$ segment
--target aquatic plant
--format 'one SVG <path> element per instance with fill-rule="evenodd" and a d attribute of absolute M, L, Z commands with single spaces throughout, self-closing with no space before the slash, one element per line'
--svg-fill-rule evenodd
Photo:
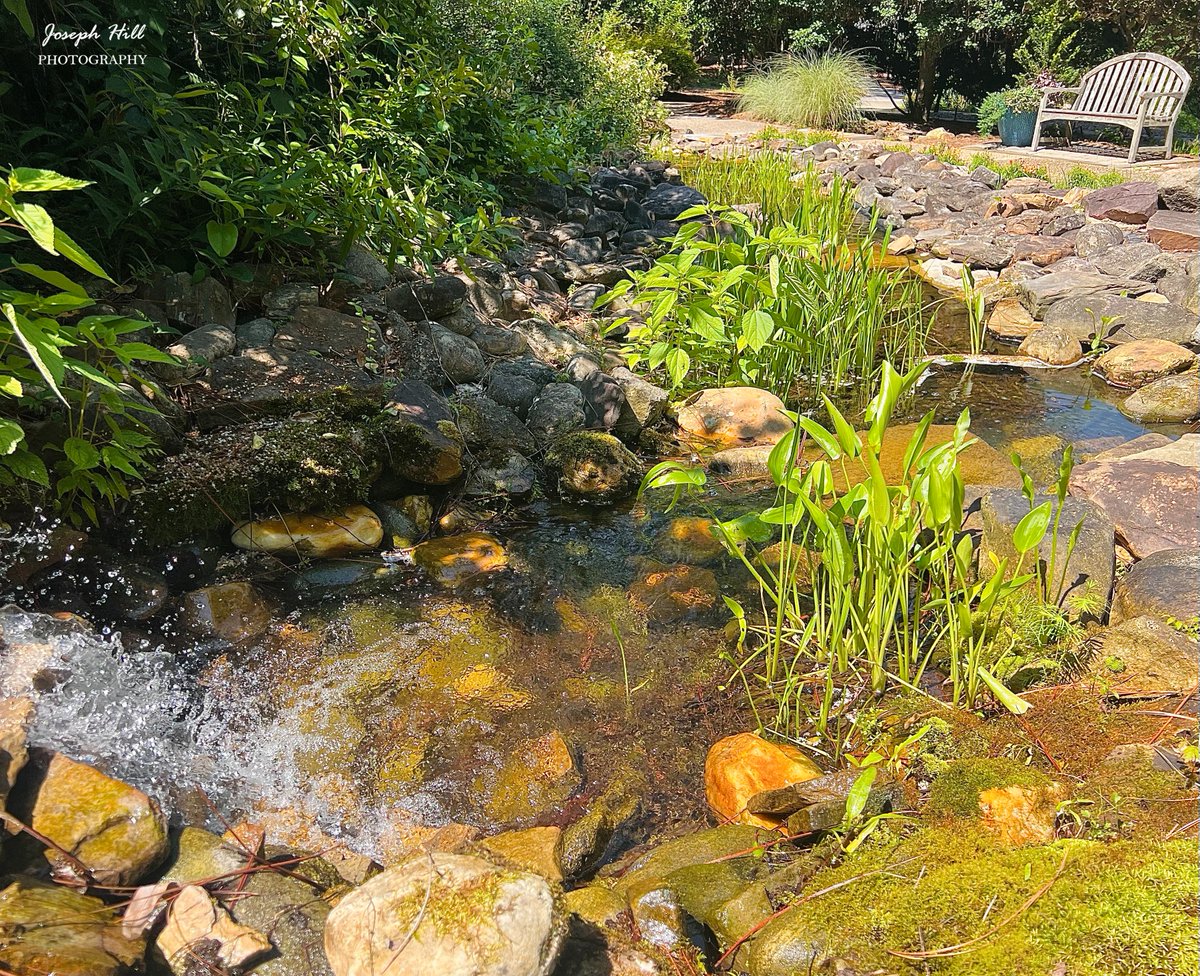
<path fill-rule="evenodd" d="M 935 653 L 946 659 L 951 702 L 969 707 L 981 705 L 985 688 L 996 702 L 1018 714 L 1030 707 L 991 672 L 991 643 L 1012 596 L 1036 578 L 1024 572 L 1025 557 L 1038 547 L 1050 523 L 1049 505 L 1039 506 L 1019 521 L 1012 534 L 1016 566 L 997 559 L 990 577 L 981 580 L 975 570 L 973 542 L 963 528 L 964 484 L 958 459 L 976 441 L 968 434 L 969 412 L 964 410 L 948 440 L 929 444 L 932 410 L 917 425 L 901 450 L 900 476 L 889 482 L 882 467 L 885 437 L 894 408 L 921 376 L 921 365 L 903 375 L 884 362 L 878 391 L 866 409 L 866 430 L 857 433 L 831 400 L 824 398 L 832 430 L 809 417 L 791 414 L 797 426 L 775 445 L 767 463 L 778 493 L 772 505 L 717 525 L 727 549 L 743 563 L 758 585 L 764 612 L 754 621 L 739 602 L 726 598 L 740 630 L 735 670 L 755 703 L 765 699 L 776 713 L 767 725 L 783 736 L 798 737 L 814 728 L 840 749 L 841 728 L 862 696 L 918 687 Z M 642 491 L 671 487 L 677 496 L 705 485 L 703 470 L 669 460 L 648 471 Z M 778 535 L 769 558 L 754 549 L 755 541 Z"/>
<path fill-rule="evenodd" d="M 929 324 L 923 320 L 919 283 L 908 275 L 877 266 L 872 251 L 850 239 L 851 194 L 847 185 L 835 180 L 824 197 L 812 176 L 804 179 L 804 198 L 794 218 L 761 226 L 741 211 L 719 206 L 695 208 L 680 216 L 685 222 L 672 242 L 670 252 L 649 268 L 616 285 L 602 300 L 625 296 L 630 304 L 645 309 L 645 321 L 632 321 L 624 351 L 631 367 L 665 372 L 669 386 L 745 384 L 769 388 L 793 403 L 801 386 L 812 392 L 835 391 L 850 383 L 870 383 L 881 357 L 909 363 L 923 351 Z"/>

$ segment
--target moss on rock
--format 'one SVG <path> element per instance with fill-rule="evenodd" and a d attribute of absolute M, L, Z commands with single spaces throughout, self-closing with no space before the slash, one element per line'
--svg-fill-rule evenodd
<path fill-rule="evenodd" d="M 747 970 L 755 976 L 787 976 L 833 958 L 848 959 L 856 971 L 882 971 L 909 976 L 935 971 L 944 976 L 1005 976 L 1065 971 L 1074 976 L 1113 976 L 1152 973 L 1174 976 L 1196 973 L 1198 948 L 1194 911 L 1198 874 L 1194 840 L 1161 843 L 1064 841 L 1042 847 L 1003 851 L 985 832 L 957 823 L 870 845 L 841 866 L 819 874 L 805 887 L 805 893 L 827 892 L 797 905 L 761 930 L 747 953 Z M 953 946 L 979 938 L 967 951 L 930 960 L 908 960 L 889 951 L 918 953 Z M 1046 885 L 1045 891 L 1030 906 L 1024 905 Z"/>
<path fill-rule="evenodd" d="M 1043 787 L 1049 784 L 1049 778 L 1039 771 L 1010 759 L 1002 758 L 956 759 L 945 766 L 934 781 L 930 791 L 926 813 L 936 816 L 977 817 L 980 813 L 979 796 L 983 791 L 1012 786 L 1025 787 Z"/>

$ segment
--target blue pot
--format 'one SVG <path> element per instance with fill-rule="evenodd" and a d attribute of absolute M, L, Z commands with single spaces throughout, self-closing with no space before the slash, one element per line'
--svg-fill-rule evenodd
<path fill-rule="evenodd" d="M 1035 125 L 1037 116 L 1037 112 L 1025 112 L 1015 113 L 1007 109 L 1005 113 L 1000 119 L 998 125 L 1001 143 L 1005 146 L 1018 147 L 1026 147 L 1032 144 Z"/>

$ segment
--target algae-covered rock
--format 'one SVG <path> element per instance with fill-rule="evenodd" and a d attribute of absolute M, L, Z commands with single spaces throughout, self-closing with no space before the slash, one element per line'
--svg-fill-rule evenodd
<path fill-rule="evenodd" d="M 544 459 L 544 470 L 553 489 L 563 497 L 595 504 L 607 504 L 621 500 L 636 491 L 642 472 L 641 465 L 636 456 L 613 435 L 594 431 L 574 431 L 556 440 Z"/>
<path fill-rule="evenodd" d="M 501 868 L 477 857 L 449 854 L 421 854 L 389 869 L 343 898 L 329 916 L 325 932 L 326 953 L 335 976 L 427 976 L 434 973 L 461 976 L 548 976 L 553 967 L 564 935 L 565 919 L 546 880 L 525 872 Z"/>
<path fill-rule="evenodd" d="M 638 575 L 628 588 L 628 602 L 639 613 L 644 615 L 650 624 L 668 624 L 687 619 L 694 619 L 706 617 L 719 603 L 719 587 L 716 577 L 711 570 L 686 564 L 666 565 L 649 559 L 641 561 Z"/>
<path fill-rule="evenodd" d="M 1101 691 L 1123 697 L 1154 697 L 1173 694 L 1188 694 L 1194 689 L 1200 665 L 1200 644 L 1194 639 L 1160 619 L 1150 616 L 1139 616 L 1124 620 L 1102 632 L 1088 667 L 1090 676 Z"/>
<path fill-rule="evenodd" d="M 480 574 L 495 571 L 508 565 L 507 555 L 499 540 L 485 533 L 469 532 L 429 540 L 418 545 L 413 552 L 414 562 L 439 582 L 451 586 L 456 586 Z"/>
<path fill-rule="evenodd" d="M 124 931 L 115 911 L 98 898 L 86 896 L 63 887 L 45 885 L 29 880 L 20 880 L 0 891 L 0 968 L 19 974 L 54 974 L 58 976 L 121 976 L 139 969 L 145 946 L 142 936 L 131 937 Z"/>
<path fill-rule="evenodd" d="M 235 643 L 255 638 L 266 632 L 271 622 L 271 608 L 250 582 L 235 581 L 200 588 L 185 594 L 182 600 L 184 622 L 192 630 L 200 634 Z"/>
<path fill-rule="evenodd" d="M 221 430 L 202 437 L 194 446 L 162 461 L 154 477 L 133 493 L 130 503 L 130 521 L 152 542 L 171 542 L 250 517 L 258 507 L 265 511 L 332 511 L 349 502 L 364 499 L 378 470 L 382 439 L 370 424 L 317 416 L 310 418 L 258 422 Z"/>
<path fill-rule="evenodd" d="M 591 802 L 586 813 L 564 829 L 560 846 L 560 858 L 564 874 L 569 877 L 585 874 L 599 862 L 614 834 L 637 815 L 641 807 L 641 797 L 646 788 L 645 776 L 633 771 L 628 775 L 617 776 L 611 786 L 601 795 Z"/>
<path fill-rule="evenodd" d="M 724 545 L 715 533 L 715 526 L 711 519 L 700 516 L 677 516 L 666 524 L 655 536 L 655 551 L 668 561 L 702 565 L 710 562 L 725 552 Z"/>
<path fill-rule="evenodd" d="M 521 869 L 526 870 L 552 881 L 560 882 L 564 879 L 561 861 L 562 829 L 556 825 L 503 832 L 484 839 L 479 846 Z"/>
<path fill-rule="evenodd" d="M 492 819 L 500 824 L 527 819 L 556 806 L 571 796 L 581 783 L 581 776 L 574 757 L 561 733 L 554 731 L 540 737 L 523 741 L 507 756 L 498 769 L 481 771 L 476 780 L 475 788 L 481 798 L 483 808 Z"/>
<path fill-rule="evenodd" d="M 44 854 L 57 874 L 75 879 L 79 874 L 75 861 L 81 862 L 93 878 L 101 884 L 124 886 L 136 884 L 167 855 L 166 819 L 155 800 L 131 786 L 110 777 L 92 767 L 44 749 L 35 749 L 9 801 L 12 813 L 71 855 L 74 861 L 51 847 Z"/>

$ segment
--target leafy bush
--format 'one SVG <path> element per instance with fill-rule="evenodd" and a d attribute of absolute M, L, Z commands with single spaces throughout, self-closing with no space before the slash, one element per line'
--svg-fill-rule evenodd
<path fill-rule="evenodd" d="M 221 265 L 236 256 L 277 253 L 299 246 L 365 243 L 392 259 L 420 263 L 452 251 L 486 249 L 491 243 L 502 187 L 557 174 L 596 151 L 634 142 L 661 83 L 660 68 L 646 53 L 610 45 L 614 37 L 582 19 L 575 0 L 378 0 L 315 5 L 305 0 L 269 0 L 237 6 L 209 0 L 182 5 L 163 0 L 134 0 L 122 14 L 150 25 L 136 51 L 148 55 L 145 66 L 52 71 L 36 68 L 36 46 L 14 30 L 0 40 L 0 62 L 11 77 L 0 128 L 19 136 L 25 158 L 88 176 L 100 184 L 70 218 L 100 243 L 107 261 L 122 266 L 159 262 L 190 270 L 198 250 L 207 265 Z M 74 11 L 80 22 L 107 21 L 99 6 L 82 0 Z"/>
<path fill-rule="evenodd" d="M 75 315 L 94 304 L 82 286 L 59 271 L 12 257 L 0 270 L 0 341 L 5 355 L 0 367 L 0 483 L 6 494 L 30 485 L 52 490 L 52 499 L 71 516 L 97 520 L 98 506 L 128 496 L 127 479 L 140 479 L 156 449 L 141 419 L 156 411 L 136 389 L 147 382 L 132 369 L 139 362 L 172 363 L 173 359 L 150 345 L 127 338 L 145 327 L 145 322 L 113 315 Z M 24 238 L 12 232 L 19 230 L 44 252 L 68 261 L 89 274 L 109 281 L 107 273 L 60 228 L 43 207 L 24 198 L 25 194 L 82 189 L 87 184 L 46 170 L 14 167 L 0 184 L 0 225 L 0 245 L 20 245 Z M 57 289 L 47 294 L 32 292 L 12 280 L 23 276 Z"/>
<path fill-rule="evenodd" d="M 980 134 L 987 135 L 995 131 L 1001 118 L 1008 112 L 1016 114 L 1038 111 L 1043 91 L 1031 85 L 1023 85 L 992 93 L 985 97 L 979 107 L 977 124 Z"/>
<path fill-rule="evenodd" d="M 796 126 L 837 129 L 848 127 L 859 120 L 858 104 L 868 89 L 869 71 L 865 62 L 853 52 L 831 52 L 821 54 L 787 55 L 776 59 L 765 72 L 751 77 L 743 85 L 738 108 L 756 117 Z"/>
<path fill-rule="evenodd" d="M 630 304 L 645 307 L 645 323 L 632 323 L 625 351 L 631 365 L 664 372 L 672 388 L 688 385 L 750 384 L 772 389 L 787 401 L 798 395 L 871 380 L 880 355 L 903 361 L 922 352 L 927 328 L 922 319 L 919 287 L 912 277 L 875 266 L 871 248 L 851 246 L 849 232 L 853 203 L 849 187 L 838 181 L 825 197 L 811 172 L 802 179 L 806 192 L 792 218 L 760 227 L 747 215 L 724 207 L 698 208 L 680 216 L 686 222 L 673 240 L 670 252 L 649 269 L 614 287 L 609 297 L 627 295 Z"/>

